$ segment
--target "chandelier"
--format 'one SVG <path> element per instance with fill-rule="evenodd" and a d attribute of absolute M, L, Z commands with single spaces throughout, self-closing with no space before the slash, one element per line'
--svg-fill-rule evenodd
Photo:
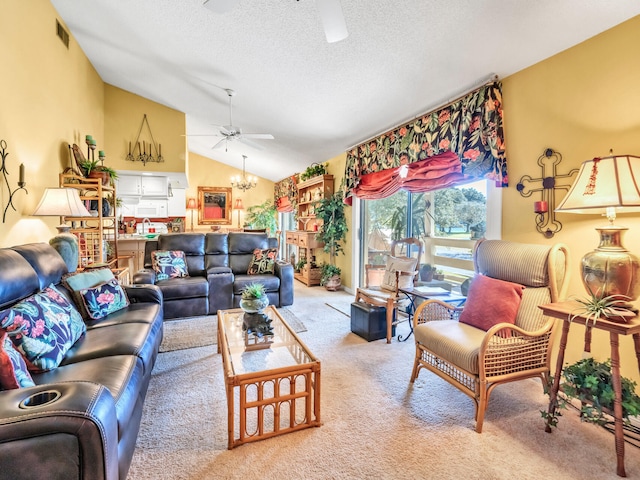
<path fill-rule="evenodd" d="M 242 191 L 250 190 L 249 189 L 257 186 L 257 177 L 253 176 L 247 176 L 245 171 L 245 167 L 246 155 L 242 155 L 243 159 L 243 163 L 242 176 L 237 175 L 231 177 L 231 186 Z"/>

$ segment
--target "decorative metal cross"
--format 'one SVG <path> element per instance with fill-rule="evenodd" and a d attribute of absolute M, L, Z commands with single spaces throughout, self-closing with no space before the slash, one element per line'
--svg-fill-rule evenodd
<path fill-rule="evenodd" d="M 572 177 L 579 169 L 572 169 L 569 173 L 561 175 L 557 175 L 556 168 L 562 160 L 562 155 L 558 152 L 548 147 L 539 158 L 537 162 L 543 172 L 541 178 L 533 178 L 528 175 L 524 175 L 520 180 L 516 186 L 517 189 L 523 197 L 529 197 L 536 192 L 541 192 L 541 200 L 534 202 L 534 210 L 536 214 L 536 229 L 547 238 L 552 238 L 556 233 L 562 229 L 562 224 L 555 219 L 556 191 L 561 190 L 568 191 L 571 185 L 557 185 L 556 181 L 559 179 Z"/>

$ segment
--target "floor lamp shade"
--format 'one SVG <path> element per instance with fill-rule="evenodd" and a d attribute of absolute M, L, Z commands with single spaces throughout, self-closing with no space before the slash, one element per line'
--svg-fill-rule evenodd
<path fill-rule="evenodd" d="M 640 294 L 640 264 L 637 257 L 627 250 L 622 243 L 622 237 L 627 228 L 613 225 L 617 210 L 623 213 L 640 212 L 640 157 L 627 155 L 591 159 L 583 163 L 576 178 L 567 195 L 555 211 L 585 214 L 597 214 L 606 215 L 609 221 L 609 226 L 596 228 L 600 236 L 600 242 L 597 248 L 583 257 L 581 264 L 583 282 L 588 290 L 594 294 L 604 297 L 611 295 L 623 295 L 634 301 Z"/>
<path fill-rule="evenodd" d="M 79 196 L 78 190 L 71 188 L 47 188 L 33 214 L 33 216 L 56 216 L 63 217 L 63 221 L 57 228 L 59 233 L 50 239 L 49 243 L 55 248 L 65 261 L 69 272 L 76 271 L 78 263 L 78 241 L 77 237 L 69 232 L 69 226 L 64 223 L 64 217 L 90 217 L 91 215 L 84 206 Z"/>

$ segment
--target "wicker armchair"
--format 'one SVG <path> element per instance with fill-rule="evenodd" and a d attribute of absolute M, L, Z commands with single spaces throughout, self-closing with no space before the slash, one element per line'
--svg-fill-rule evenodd
<path fill-rule="evenodd" d="M 422 241 L 411 237 L 391 242 L 391 256 L 387 260 L 386 266 L 365 265 L 365 288 L 358 288 L 355 300 L 372 305 L 386 307 L 386 313 L 387 332 L 386 339 L 387 343 L 391 343 L 392 327 L 397 322 L 395 313 L 400 301 L 399 289 L 405 284 L 413 284 L 417 281 L 419 270 L 419 264 L 423 247 Z M 370 285 L 370 273 L 376 269 L 384 269 L 386 281 L 379 285 Z M 405 261 L 413 266 L 405 270 L 399 269 L 394 264 L 394 260 Z"/>
<path fill-rule="evenodd" d="M 559 244 L 553 246 L 533 245 L 494 240 L 486 240 L 477 242 L 474 252 L 474 266 L 476 273 L 525 286 L 514 323 L 498 323 L 486 330 L 458 321 L 463 308 L 457 308 L 437 300 L 429 300 L 420 305 L 414 315 L 414 336 L 416 344 L 416 354 L 410 382 L 414 382 L 422 368 L 432 371 L 472 398 L 475 403 L 476 431 L 481 434 L 485 412 L 491 392 L 499 384 L 538 376 L 547 383 L 550 373 L 550 354 L 555 328 L 555 320 L 544 316 L 538 305 L 563 300 L 568 284 L 568 254 L 566 246 Z"/>

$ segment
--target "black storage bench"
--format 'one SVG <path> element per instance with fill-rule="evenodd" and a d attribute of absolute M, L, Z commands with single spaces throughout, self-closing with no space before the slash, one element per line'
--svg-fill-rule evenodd
<path fill-rule="evenodd" d="M 386 308 L 381 306 L 375 306 L 360 302 L 353 302 L 351 305 L 351 331 L 368 341 L 371 341 L 386 338 L 387 325 L 386 324 Z M 392 327 L 392 336 L 395 336 L 395 324 Z"/>

